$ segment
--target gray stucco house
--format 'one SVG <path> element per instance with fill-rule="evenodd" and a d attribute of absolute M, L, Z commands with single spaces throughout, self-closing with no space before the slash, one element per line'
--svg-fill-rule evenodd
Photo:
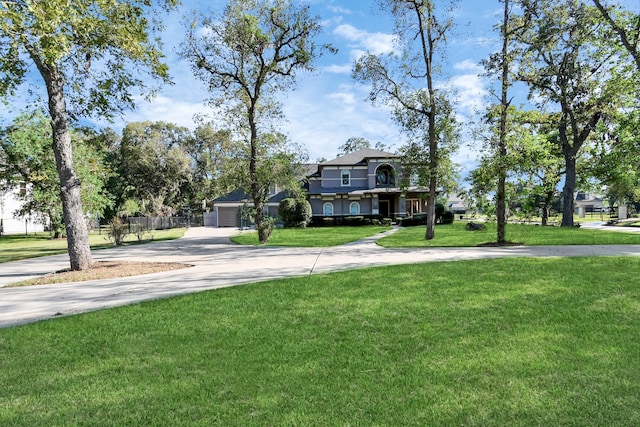
<path fill-rule="evenodd" d="M 304 185 L 308 192 L 308 199 L 311 205 L 314 219 L 332 217 L 337 219 L 352 216 L 392 218 L 411 216 L 425 211 L 428 190 L 413 186 L 402 188 L 401 181 L 403 174 L 399 156 L 388 152 L 372 149 L 363 149 L 319 164 L 308 165 Z M 240 225 L 240 213 L 243 206 L 251 206 L 250 198 L 240 190 L 212 200 L 212 208 L 208 225 L 223 227 Z M 274 189 L 265 209 L 268 215 L 276 216 L 278 204 L 287 195 Z"/>
<path fill-rule="evenodd" d="M 380 216 L 384 218 L 392 218 L 409 216 L 425 211 L 427 190 L 416 187 L 402 188 L 400 184 L 403 174 L 399 155 L 374 149 L 362 149 L 323 163 L 319 164 L 316 172 L 308 177 L 308 196 L 314 217 L 372 216 Z"/>

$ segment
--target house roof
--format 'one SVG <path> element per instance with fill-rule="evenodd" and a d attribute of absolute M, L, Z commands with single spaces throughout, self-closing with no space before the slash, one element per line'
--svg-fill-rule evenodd
<path fill-rule="evenodd" d="M 330 160 L 320 164 L 320 166 L 333 165 L 353 165 L 357 164 L 364 163 L 366 159 L 373 158 L 398 158 L 399 156 L 392 153 L 374 149 L 369 148 L 365 148 L 336 158 L 337 159 Z"/>

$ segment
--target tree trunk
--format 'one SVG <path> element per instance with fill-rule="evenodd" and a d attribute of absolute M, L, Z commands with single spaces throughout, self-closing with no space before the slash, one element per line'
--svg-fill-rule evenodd
<path fill-rule="evenodd" d="M 68 251 L 70 259 L 71 269 L 75 271 L 89 269 L 92 265 L 92 257 L 89 243 L 88 232 L 84 217 L 80 193 L 80 181 L 75 172 L 73 163 L 71 137 L 68 125 L 68 119 L 63 88 L 63 77 L 57 73 L 57 69 L 49 66 L 44 76 L 49 98 L 49 109 L 51 121 L 53 140 L 53 146 L 59 178 L 64 220 L 66 230 Z"/>
<path fill-rule="evenodd" d="M 574 212 L 574 194 L 576 183 L 576 157 L 571 153 L 565 153 L 565 165 L 566 169 L 565 180 L 565 184 L 563 190 L 563 214 L 561 226 L 572 227 L 574 226 L 574 222 L 573 218 Z"/>
<path fill-rule="evenodd" d="M 497 203 L 496 207 L 497 213 L 497 244 L 504 244 L 506 240 L 506 167 L 505 165 L 507 153 L 506 143 L 507 133 L 507 116 L 509 104 L 508 96 L 509 80 L 508 44 L 509 4 L 509 0 L 504 0 L 504 12 L 502 32 L 503 43 L 502 48 L 501 67 L 502 71 L 501 76 L 501 107 L 499 127 L 498 158 L 498 168 Z"/>

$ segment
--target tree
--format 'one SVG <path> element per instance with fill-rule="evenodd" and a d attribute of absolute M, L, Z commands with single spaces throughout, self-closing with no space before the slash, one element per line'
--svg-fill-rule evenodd
<path fill-rule="evenodd" d="M 0 178 L 11 186 L 26 185 L 27 189 L 22 195 L 24 203 L 18 214 L 37 216 L 53 231 L 56 238 L 64 234 L 64 228 L 58 180 L 53 152 L 50 147 L 51 141 L 51 128 L 44 112 L 36 111 L 32 113 L 24 113 L 17 117 L 10 126 L 0 132 L 0 170 Z M 111 198 L 104 189 L 109 173 L 104 163 L 105 154 L 99 145 L 95 144 L 95 134 L 88 129 L 73 129 L 71 133 L 74 158 L 78 175 L 84 184 L 81 189 L 81 199 L 86 212 L 100 215 L 111 203 Z"/>
<path fill-rule="evenodd" d="M 313 62 L 322 52 L 313 39 L 321 30 L 317 17 L 310 16 L 308 6 L 295 3 L 291 0 L 230 0 L 220 17 L 202 17 L 200 22 L 195 21 L 190 27 L 187 39 L 183 46 L 182 56 L 191 62 L 195 75 L 207 83 L 210 91 L 214 93 L 213 104 L 223 107 L 236 138 L 246 142 L 248 150 L 248 177 L 255 210 L 255 219 L 260 243 L 266 242 L 269 236 L 263 211 L 264 204 L 263 187 L 259 178 L 259 155 L 261 144 L 268 140 L 264 135 L 275 134 L 274 123 L 281 115 L 281 108 L 275 96 L 295 85 L 297 72 L 312 70 Z"/>
<path fill-rule="evenodd" d="M 0 2 L 0 96 L 11 95 L 27 77 L 32 64 L 45 85 L 52 130 L 52 142 L 60 184 L 60 188 L 71 270 L 83 270 L 91 267 L 92 261 L 80 193 L 81 184 L 73 160 L 70 127 L 70 121 L 83 116 L 110 116 L 133 105 L 132 87 L 144 85 L 140 72 L 146 69 L 151 77 L 167 78 L 167 67 L 161 62 L 162 56 L 156 41 L 148 36 L 159 24 L 148 17 L 150 0 L 79 1 L 53 0 L 44 1 L 28 0 L 13 0 Z M 168 7 L 175 5 L 177 0 L 165 0 L 161 3 Z"/>
<path fill-rule="evenodd" d="M 193 209 L 203 201 L 233 191 L 235 185 L 227 177 L 228 168 L 225 167 L 234 149 L 234 143 L 230 129 L 217 129 L 213 122 L 200 121 L 192 136 L 185 141 L 183 147 L 191 160 L 193 174 L 187 194 Z"/>
<path fill-rule="evenodd" d="M 640 14 L 624 14 L 618 5 L 606 7 L 600 0 L 592 0 L 601 15 L 618 37 L 622 45 L 632 57 L 638 70 L 640 71 L 640 53 L 637 46 L 640 42 Z"/>
<path fill-rule="evenodd" d="M 565 159 L 565 184 L 563 190 L 563 226 L 573 226 L 574 196 L 576 185 L 576 161 L 584 144 L 591 136 L 598 123 L 607 112 L 615 110 L 628 92 L 629 71 L 622 57 L 612 44 L 609 27 L 603 24 L 596 9 L 576 0 L 555 1 L 547 0 L 521 0 L 522 12 L 520 19 L 527 25 L 525 30 L 518 33 L 516 38 L 522 50 L 519 66 L 518 79 L 529 85 L 531 97 L 536 99 L 540 107 L 550 104 L 559 111 L 557 118 L 558 141 Z"/>
<path fill-rule="evenodd" d="M 370 141 L 365 138 L 361 137 L 350 137 L 344 144 L 338 147 L 339 151 L 338 156 L 345 155 L 359 150 L 372 147 Z"/>
<path fill-rule="evenodd" d="M 119 146 L 119 173 L 126 185 L 125 190 L 125 200 L 130 198 L 136 200 L 140 205 L 142 211 L 149 215 L 170 215 L 184 205 L 186 197 L 185 192 L 192 178 L 192 169 L 191 160 L 183 146 L 191 136 L 188 129 L 171 123 L 161 122 L 134 122 L 127 124 L 123 131 L 122 139 Z"/>
<path fill-rule="evenodd" d="M 423 142 L 429 156 L 420 156 L 426 161 L 424 170 L 428 174 L 427 222 L 425 236 L 427 240 L 434 239 L 435 210 L 440 151 L 439 146 L 443 135 L 438 128 L 438 116 L 443 116 L 441 123 L 452 122 L 447 117 L 451 110 L 444 94 L 435 88 L 434 79 L 436 73 L 434 58 L 445 41 L 447 33 L 453 24 L 449 18 L 442 21 L 437 17 L 435 2 L 431 0 L 383 0 L 379 3 L 383 9 L 390 11 L 395 20 L 395 32 L 401 44 L 402 54 L 379 55 L 365 54 L 356 61 L 353 74 L 355 79 L 373 85 L 368 98 L 375 103 L 379 101 L 391 105 L 395 112 L 395 118 L 410 137 Z"/>
<path fill-rule="evenodd" d="M 510 131 L 508 117 L 508 112 L 511 102 L 508 93 L 512 83 L 510 68 L 513 60 L 511 46 L 514 33 L 520 28 L 512 28 L 511 21 L 512 10 L 510 0 L 502 0 L 503 6 L 503 19 L 499 26 L 502 44 L 501 51 L 492 55 L 484 64 L 489 75 L 497 75 L 500 83 L 500 93 L 498 111 L 497 115 L 491 108 L 487 116 L 490 121 L 497 119 L 497 128 L 495 128 L 495 137 L 491 140 L 495 142 L 496 169 L 497 179 L 496 197 L 497 243 L 503 245 L 506 241 L 506 226 L 507 222 L 506 207 L 507 154 L 507 141 Z"/>

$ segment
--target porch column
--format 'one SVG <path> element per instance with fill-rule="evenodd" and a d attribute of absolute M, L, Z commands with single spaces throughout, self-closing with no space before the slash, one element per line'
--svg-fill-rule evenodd
<path fill-rule="evenodd" d="M 379 199 L 377 194 L 374 194 L 372 198 L 372 215 L 379 215 Z"/>
<path fill-rule="evenodd" d="M 406 195 L 402 194 L 400 197 L 399 202 L 399 216 L 402 217 L 406 217 L 407 212 L 406 211 Z"/>

